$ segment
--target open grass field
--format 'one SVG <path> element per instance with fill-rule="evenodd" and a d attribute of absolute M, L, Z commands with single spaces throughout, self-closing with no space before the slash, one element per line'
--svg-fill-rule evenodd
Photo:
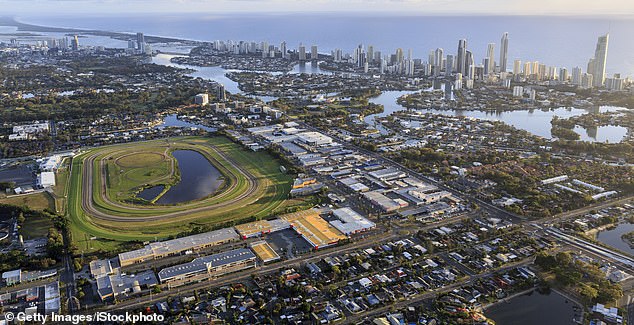
<path fill-rule="evenodd" d="M 190 230 L 194 227 L 237 222 L 252 217 L 259 218 L 284 213 L 287 207 L 311 205 L 310 200 L 287 199 L 292 181 L 291 177 L 280 172 L 279 163 L 266 153 L 249 151 L 223 137 L 184 137 L 101 147 L 81 154 L 73 159 L 69 187 L 67 212 L 70 218 L 73 240 L 81 251 L 117 249 L 123 242 L 155 240 Z M 193 150 L 203 155 L 222 174 L 223 184 L 214 194 L 197 200 L 171 205 L 161 205 L 132 199 L 141 188 L 157 184 L 174 185 L 180 181 L 178 165 L 170 153 L 175 150 Z"/>
<path fill-rule="evenodd" d="M 53 222 L 48 217 L 38 216 L 30 216 L 26 217 L 21 229 L 20 228 L 20 233 L 23 237 L 25 241 L 26 240 L 42 237 L 46 237 L 50 228 L 53 226 Z"/>
<path fill-rule="evenodd" d="M 55 174 L 56 178 L 56 184 L 53 188 L 53 192 L 52 195 L 55 201 L 55 210 L 58 214 L 63 215 L 66 213 L 67 204 L 68 186 L 69 179 L 70 175 L 70 159 L 65 158 L 62 162 Z"/>
<path fill-rule="evenodd" d="M 14 196 L 0 199 L 0 203 L 5 204 L 9 204 L 19 206 L 26 206 L 31 209 L 38 210 L 43 210 L 48 208 L 54 211 L 55 209 L 55 202 L 53 198 L 48 192 L 38 192 L 31 194 Z"/>

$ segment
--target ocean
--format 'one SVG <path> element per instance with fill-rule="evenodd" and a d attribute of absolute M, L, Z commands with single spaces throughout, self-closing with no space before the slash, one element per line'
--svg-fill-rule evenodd
<path fill-rule="evenodd" d="M 631 35 L 634 31 L 634 18 L 534 16 L 406 16 L 332 13 L 328 14 L 239 14 L 216 15 L 210 14 L 147 15 L 104 16 L 98 17 L 84 16 L 28 16 L 16 17 L 21 22 L 47 26 L 81 28 L 133 33 L 142 32 L 148 35 L 172 37 L 201 41 L 228 40 L 266 41 L 277 46 L 284 39 L 290 48 L 296 48 L 302 41 L 308 48 L 315 43 L 321 53 L 328 53 L 337 47 L 351 53 L 358 44 L 372 45 L 383 53 L 393 53 L 399 47 L 407 54 L 408 49 L 412 49 L 414 58 L 427 59 L 429 51 L 439 47 L 444 49 L 445 54 L 456 54 L 458 39 L 465 38 L 468 42 L 467 48 L 474 53 L 476 65 L 481 63 L 489 43 L 496 43 L 496 62 L 499 57 L 499 45 L 502 32 L 509 32 L 509 57 L 508 68 L 512 68 L 514 59 L 525 61 L 539 61 L 551 66 L 572 68 L 579 65 L 585 71 L 588 60 L 593 56 L 598 36 L 610 32 L 607 70 L 608 76 L 618 72 L 625 76 L 634 76 L 634 43 Z"/>

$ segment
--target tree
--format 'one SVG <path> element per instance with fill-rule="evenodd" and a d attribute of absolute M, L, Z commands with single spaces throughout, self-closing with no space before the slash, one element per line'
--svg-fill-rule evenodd
<path fill-rule="evenodd" d="M 568 252 L 560 252 L 556 254 L 556 259 L 560 266 L 568 266 L 572 261 L 572 257 L 570 253 Z"/>
<path fill-rule="evenodd" d="M 596 299 L 598 295 L 598 291 L 595 287 L 588 284 L 583 283 L 579 285 L 578 291 L 581 296 L 585 298 L 589 301 L 594 301 L 594 299 Z"/>
<path fill-rule="evenodd" d="M 25 221 L 25 217 L 23 212 L 20 212 L 17 218 L 17 222 L 21 227 Z"/>
<path fill-rule="evenodd" d="M 539 266 L 545 270 L 545 271 L 549 271 L 551 270 L 558 265 L 556 260 L 555 257 L 544 252 L 541 252 L 536 255 L 535 262 L 535 264 Z"/>
<path fill-rule="evenodd" d="M 598 293 L 596 298 L 596 302 L 605 304 L 608 303 L 613 302 L 621 298 L 623 295 L 622 289 L 618 285 L 614 285 L 610 283 L 605 283 L 607 284 L 599 286 Z"/>

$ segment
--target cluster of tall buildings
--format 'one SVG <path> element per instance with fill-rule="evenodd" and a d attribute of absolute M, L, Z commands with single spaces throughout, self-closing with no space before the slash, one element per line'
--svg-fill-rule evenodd
<path fill-rule="evenodd" d="M 368 73 L 372 68 L 372 72 L 408 75 L 414 75 L 415 68 L 420 67 L 422 62 L 420 59 L 413 59 L 412 49 L 407 50 L 407 55 L 402 48 L 398 48 L 393 54 L 384 54 L 380 51 L 375 49 L 373 45 L 364 46 L 361 44 L 354 49 L 352 55 L 345 53 L 340 49 L 336 49 L 331 52 L 334 62 L 341 63 L 349 63 L 359 68 L 363 68 L 364 72 Z"/>
<path fill-rule="evenodd" d="M 606 69 L 609 35 L 607 34 L 599 37 L 594 56 L 589 62 L 585 73 L 581 67 L 574 67 L 571 72 L 566 68 L 559 68 L 541 63 L 537 61 L 529 61 L 523 62 L 519 59 L 514 60 L 512 70 L 509 72 L 508 63 L 509 35 L 505 32 L 500 40 L 499 60 L 495 62 L 495 43 L 488 43 L 486 53 L 481 65 L 474 65 L 473 53 L 468 49 L 466 39 L 458 40 L 458 48 L 455 55 L 448 54 L 444 57 L 444 51 L 441 47 L 430 52 L 428 62 L 432 75 L 439 76 L 443 74 L 447 76 L 455 76 L 454 81 L 463 80 L 485 79 L 490 76 L 498 76 L 503 80 L 510 77 L 517 81 L 523 80 L 542 81 L 555 81 L 577 85 L 584 88 L 603 87 L 609 90 L 622 90 L 624 86 L 624 81 L 619 74 L 615 74 L 612 78 L 606 77 Z M 508 74 L 512 71 L 512 76 Z"/>
<path fill-rule="evenodd" d="M 587 88 L 596 87 L 604 87 L 611 90 L 622 90 L 625 81 L 618 74 L 611 78 L 606 78 L 606 68 L 609 34 L 599 37 L 594 56 L 590 61 L 585 72 L 578 66 L 571 70 L 549 66 L 538 61 L 529 61 L 515 60 L 509 66 L 509 35 L 506 31 L 501 37 L 499 47 L 494 43 L 488 43 L 482 62 L 476 63 L 474 52 L 469 48 L 466 38 L 459 40 L 456 54 L 450 54 L 441 48 L 430 51 L 427 62 L 413 58 L 411 49 L 406 52 L 399 48 L 393 53 L 387 55 L 371 45 L 358 45 L 350 54 L 338 48 L 331 51 L 332 60 L 336 63 L 347 63 L 367 73 L 396 74 L 412 76 L 417 75 L 450 77 L 460 85 L 472 85 L 474 80 L 500 80 L 509 85 L 511 80 L 520 81 L 553 81 L 572 84 Z M 216 51 L 236 54 L 259 55 L 263 57 L 290 59 L 302 61 L 314 61 L 319 59 L 318 47 L 313 44 L 309 49 L 302 43 L 295 49 L 289 49 L 284 41 L 277 47 L 266 42 L 225 41 L 213 41 L 212 46 Z"/>
<path fill-rule="evenodd" d="M 134 51 L 141 54 L 148 54 L 152 52 L 151 47 L 148 43 L 146 43 L 144 34 L 142 32 L 138 32 L 136 35 L 136 40 L 132 39 L 128 41 L 128 50 Z"/>
<path fill-rule="evenodd" d="M 507 68 L 508 56 L 508 33 L 504 33 L 501 40 L 500 53 L 499 59 L 496 63 L 495 54 L 495 43 L 488 43 L 487 48 L 486 55 L 483 59 L 481 65 L 476 65 L 474 54 L 468 48 L 466 39 L 462 39 L 458 41 L 458 47 L 456 55 L 448 54 L 445 58 L 444 53 L 444 49 L 438 48 L 430 52 L 428 61 L 429 69 L 433 75 L 438 76 L 443 74 L 447 76 L 454 75 L 460 76 L 459 80 L 463 77 L 468 80 L 481 79 L 487 76 L 500 72 L 505 72 Z"/>
<path fill-rule="evenodd" d="M 69 50 L 78 51 L 80 47 L 79 43 L 79 39 L 77 35 L 72 36 L 71 38 L 67 37 L 60 38 L 58 39 L 52 38 L 48 40 L 39 40 L 35 42 L 35 46 L 40 47 L 46 47 L 49 49 L 56 49 L 62 51 L 67 51 Z M 13 46 L 17 46 L 21 43 L 16 39 L 11 39 L 10 44 Z"/>

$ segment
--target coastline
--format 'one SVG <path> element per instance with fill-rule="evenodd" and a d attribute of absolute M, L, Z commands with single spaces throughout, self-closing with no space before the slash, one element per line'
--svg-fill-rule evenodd
<path fill-rule="evenodd" d="M 57 27 L 46 26 L 24 23 L 17 21 L 14 17 L 0 16 L 0 26 L 10 26 L 17 27 L 17 33 L 32 32 L 38 32 L 77 33 L 98 36 L 105 36 L 120 40 L 127 40 L 135 34 L 130 33 L 116 32 L 112 32 L 100 30 Z M 157 36 L 145 35 L 146 42 L 151 43 L 182 43 L 194 45 L 195 44 L 199 44 L 202 42 L 171 37 Z"/>

